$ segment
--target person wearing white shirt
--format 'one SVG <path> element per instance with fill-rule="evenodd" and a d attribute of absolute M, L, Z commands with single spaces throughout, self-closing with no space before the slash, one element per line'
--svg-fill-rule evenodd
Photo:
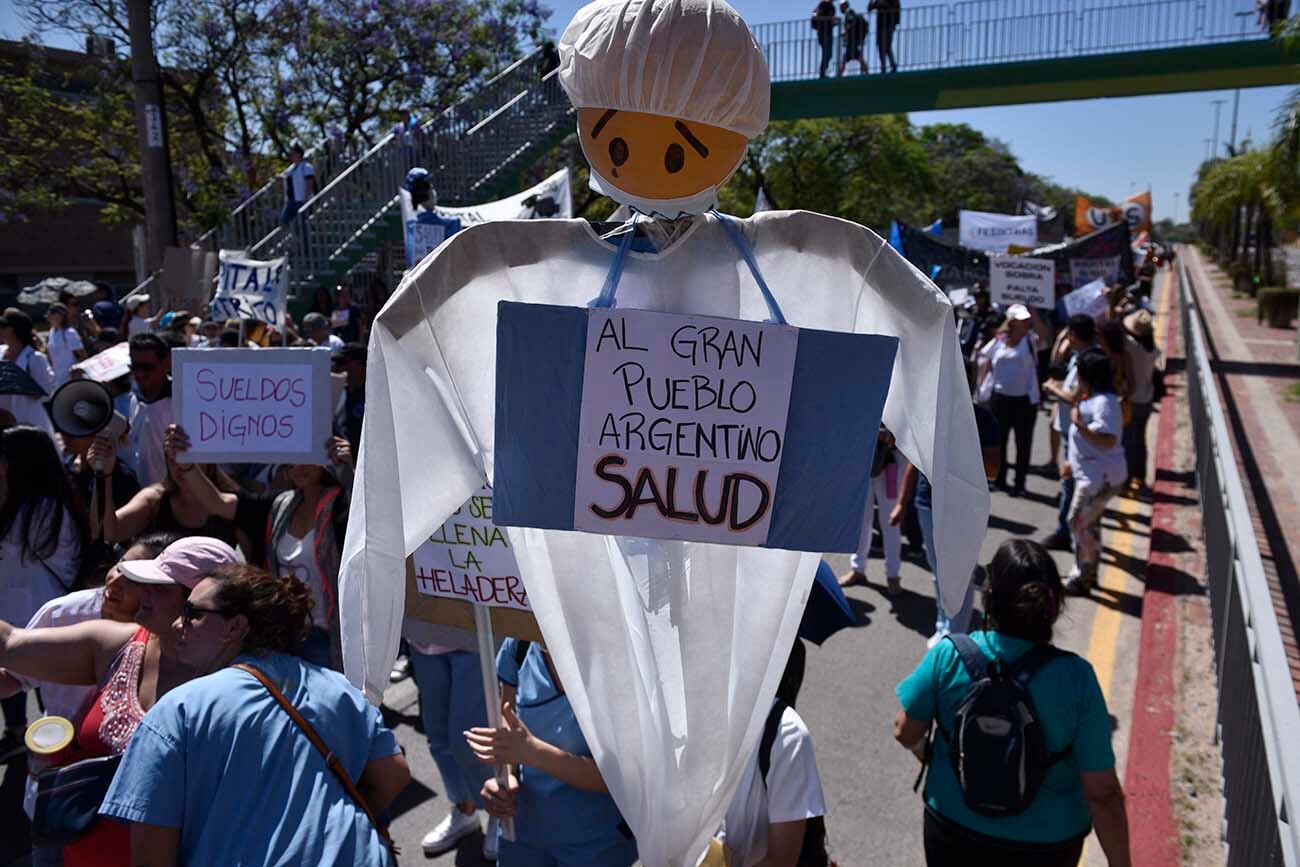
<path fill-rule="evenodd" d="M 1008 439 L 1014 430 L 1016 449 L 1016 479 L 1010 494 L 1015 497 L 1023 494 L 1029 468 L 1036 411 L 1040 398 L 1037 362 L 1038 349 L 1043 342 L 1043 326 L 1037 315 L 1024 305 L 1014 304 L 1008 308 L 1007 318 L 996 338 L 987 342 L 979 351 L 981 379 L 977 397 L 980 403 L 987 403 L 1000 425 L 1002 459 L 996 484 L 999 489 L 1006 489 Z"/>
<path fill-rule="evenodd" d="M 128 338 L 144 333 L 152 333 L 155 329 L 156 319 L 151 317 L 150 296 L 146 294 L 129 297 L 123 304 L 128 318 L 126 334 Z"/>
<path fill-rule="evenodd" d="M 54 387 L 58 388 L 68 381 L 72 365 L 87 358 L 84 344 L 77 330 L 68 324 L 68 309 L 64 304 L 54 303 L 48 308 L 46 316 L 50 327 L 47 342 L 48 356 L 55 376 Z"/>
<path fill-rule="evenodd" d="M 1061 440 L 1063 451 L 1059 468 L 1060 489 L 1058 499 L 1058 528 L 1041 543 L 1050 550 L 1071 550 L 1071 537 L 1068 524 L 1068 514 L 1074 491 L 1074 482 L 1070 471 L 1068 442 L 1073 408 L 1078 396 L 1078 381 L 1077 362 L 1082 352 L 1096 345 L 1096 322 L 1087 314 L 1077 314 L 1069 318 L 1065 331 L 1068 349 L 1071 353 L 1063 380 L 1048 380 L 1042 388 L 1057 399 L 1052 425 Z"/>
<path fill-rule="evenodd" d="M 0 409 L 7 410 L 14 416 L 16 423 L 30 425 L 40 428 L 53 438 L 55 433 L 51 422 L 41 403 L 54 392 L 56 379 L 54 371 L 46 355 L 36 348 L 31 317 L 16 308 L 7 308 L 0 318 L 0 343 L 4 344 L 3 359 L 11 362 L 28 374 L 38 387 L 44 391 L 44 397 L 25 395 L 0 395 Z"/>
<path fill-rule="evenodd" d="M 304 316 L 302 329 L 304 336 L 318 346 L 330 348 L 332 359 L 343 349 L 345 342 L 341 337 L 332 333 L 329 319 L 319 312 L 312 312 Z"/>
<path fill-rule="evenodd" d="M 130 339 L 131 367 L 138 393 L 132 395 L 130 415 L 130 437 L 136 453 L 136 474 L 142 489 L 160 481 L 168 474 L 162 441 L 167 428 L 173 423 L 170 371 L 170 349 L 167 343 L 155 334 L 141 334 Z"/>
<path fill-rule="evenodd" d="M 1121 440 L 1123 421 L 1120 400 L 1114 391 L 1112 364 L 1103 350 L 1093 349 L 1084 352 L 1078 361 L 1079 399 L 1072 413 L 1072 426 L 1069 433 L 1069 461 L 1075 488 L 1068 519 L 1075 547 L 1075 563 L 1066 589 L 1072 593 L 1086 596 L 1096 584 L 1101 549 L 1100 526 L 1101 518 L 1109 501 L 1126 482 L 1128 469 Z"/>
<path fill-rule="evenodd" d="M 824 851 L 824 820 L 826 809 L 810 733 L 794 706 L 803 679 L 806 653 L 801 640 L 796 638 L 759 744 L 749 762 L 727 812 L 719 836 L 731 855 L 731 867 L 757 867 L 761 865 L 793 865 L 799 862 L 801 852 L 811 849 Z"/>

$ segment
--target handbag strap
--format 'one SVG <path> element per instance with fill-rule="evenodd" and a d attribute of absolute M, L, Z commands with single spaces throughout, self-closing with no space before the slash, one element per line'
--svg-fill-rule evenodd
<path fill-rule="evenodd" d="M 371 808 L 342 765 L 311 725 L 265 674 L 253 666 L 243 663 L 235 663 L 232 667 L 245 671 L 255 677 L 281 706 L 302 731 L 313 745 L 324 758 L 328 767 L 337 777 L 349 795 L 371 821 L 387 848 L 396 858 L 397 850 L 388 830 L 378 820 Z"/>

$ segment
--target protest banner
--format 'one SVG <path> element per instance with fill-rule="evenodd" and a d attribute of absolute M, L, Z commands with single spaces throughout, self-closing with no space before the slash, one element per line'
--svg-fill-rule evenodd
<path fill-rule="evenodd" d="M 191 449 L 177 457 L 184 463 L 240 463 L 327 464 L 326 443 L 332 432 L 332 416 L 329 348 L 300 348 L 234 349 L 178 349 L 172 351 L 173 393 L 176 419 L 191 439 Z"/>
<path fill-rule="evenodd" d="M 427 221 L 414 219 L 406 222 L 407 267 L 414 267 L 443 242 L 449 234 L 454 233 L 460 226 L 452 221 Z"/>
<path fill-rule="evenodd" d="M 793 327 L 633 310 L 595 309 L 590 314 L 584 370 L 574 528 L 599 533 L 756 545 L 766 541 L 780 464 L 798 336 Z"/>
<path fill-rule="evenodd" d="M 1031 248 L 1037 245 L 1037 218 L 1032 215 L 1012 215 L 964 210 L 959 210 L 959 240 L 961 245 L 970 249 L 991 252 L 1006 252 L 1009 246 L 1014 245 Z"/>
<path fill-rule="evenodd" d="M 242 251 L 220 250 L 215 294 L 209 306 L 210 318 L 220 321 L 231 319 L 251 319 L 278 327 L 284 322 L 286 312 L 289 276 L 285 257 L 264 261 L 248 259 Z"/>
<path fill-rule="evenodd" d="M 1096 319 L 1101 319 L 1109 313 L 1109 304 L 1107 296 L 1107 284 L 1101 280 L 1096 280 L 1064 296 L 1062 300 L 1067 317 L 1079 314 L 1084 314 Z"/>
<path fill-rule="evenodd" d="M 408 577 L 407 615 L 423 621 L 470 630 L 475 630 L 473 604 L 492 608 L 493 633 L 540 641 L 540 634 L 505 529 L 494 524 L 492 518 L 493 498 L 491 488 L 485 485 L 474 495 L 407 559 Z"/>
<path fill-rule="evenodd" d="M 1055 305 L 1055 262 L 1049 259 L 1039 259 L 1017 256 L 998 256 L 990 258 L 990 296 L 993 303 L 1008 304 L 1018 303 L 1033 307 L 1050 308 Z"/>
<path fill-rule="evenodd" d="M 73 365 L 71 369 L 81 371 L 86 378 L 98 382 L 108 382 L 130 374 L 130 359 L 129 344 L 124 341 L 107 348 L 101 352 Z"/>
<path fill-rule="evenodd" d="M 494 510 L 496 524 L 824 552 L 856 550 L 869 476 L 869 462 L 897 347 L 897 338 L 802 329 L 754 322 L 633 310 L 580 308 L 501 302 L 498 311 Z M 841 407 L 833 426 L 824 417 L 827 400 Z"/>
<path fill-rule="evenodd" d="M 1075 216 L 1075 230 L 1078 235 L 1084 235 L 1111 224 L 1122 221 L 1127 223 L 1132 233 L 1150 231 L 1152 227 L 1152 206 L 1150 190 L 1129 197 L 1116 207 L 1094 206 L 1092 201 L 1082 196 L 1076 197 Z"/>
<path fill-rule="evenodd" d="M 544 219 L 572 219 L 572 200 L 569 168 L 565 167 L 533 186 L 508 198 L 469 207 L 451 207 L 437 206 L 435 210 L 439 217 L 458 219 L 464 225 L 497 220 Z"/>
<path fill-rule="evenodd" d="M 1069 267 L 1071 284 L 1075 289 L 1099 280 L 1109 285 L 1119 280 L 1121 275 L 1121 255 L 1092 258 L 1074 258 L 1069 260 Z"/>

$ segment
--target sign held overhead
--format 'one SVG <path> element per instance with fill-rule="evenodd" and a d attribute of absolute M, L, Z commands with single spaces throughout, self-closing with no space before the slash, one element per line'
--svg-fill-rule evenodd
<path fill-rule="evenodd" d="M 1055 303 L 1055 261 L 1048 259 L 1037 259 L 1018 256 L 998 256 L 990 259 L 990 295 L 992 302 L 1000 304 L 1011 304 L 1018 303 L 1037 308 L 1052 308 Z"/>

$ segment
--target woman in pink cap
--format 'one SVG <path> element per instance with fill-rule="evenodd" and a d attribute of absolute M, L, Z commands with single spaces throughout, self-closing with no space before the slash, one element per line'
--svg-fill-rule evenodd
<path fill-rule="evenodd" d="M 117 568 L 139 588 L 141 600 L 133 625 L 98 619 L 66 627 L 26 630 L 0 620 L 0 668 L 37 680 L 63 684 L 98 686 L 75 720 L 76 744 L 80 759 L 122 753 L 144 715 L 164 694 L 195 676 L 195 670 L 177 656 L 176 635 L 170 626 L 180 615 L 192 588 L 218 568 L 240 562 L 237 554 L 226 542 L 210 537 L 186 537 L 170 545 L 155 559 L 123 562 Z M 101 817 L 84 836 L 63 848 L 64 867 L 129 867 L 131 858 L 127 825 Z"/>

